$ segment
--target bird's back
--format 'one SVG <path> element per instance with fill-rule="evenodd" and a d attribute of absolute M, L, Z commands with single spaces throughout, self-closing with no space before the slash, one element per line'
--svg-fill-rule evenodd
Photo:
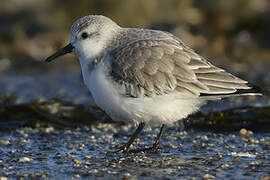
<path fill-rule="evenodd" d="M 183 43 L 180 39 L 169 33 L 161 31 L 131 28 L 123 28 L 116 41 L 115 47 L 110 53 L 112 59 L 112 63 L 111 75 L 115 81 L 122 85 L 126 90 L 126 96 L 138 98 L 139 97 L 150 97 L 154 95 L 161 95 L 173 93 L 177 93 L 193 97 L 203 96 L 212 98 L 214 95 L 219 97 L 238 94 L 247 94 L 246 90 L 253 88 L 248 85 L 246 81 L 236 77 L 222 69 L 214 66 Z M 248 91 L 249 95 L 253 91 Z"/>

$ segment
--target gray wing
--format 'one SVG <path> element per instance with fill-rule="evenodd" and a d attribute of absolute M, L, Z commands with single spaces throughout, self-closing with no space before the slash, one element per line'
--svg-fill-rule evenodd
<path fill-rule="evenodd" d="M 116 81 L 125 87 L 126 92 L 126 96 L 137 97 L 167 94 L 177 92 L 188 95 L 197 96 L 204 94 L 211 95 L 235 93 L 238 89 L 250 89 L 246 81 L 243 80 L 236 77 L 222 69 L 216 67 L 197 54 L 191 49 L 183 45 L 182 42 L 178 42 L 177 39 L 169 38 L 168 39 L 156 40 L 140 40 L 116 49 L 111 52 L 112 60 L 112 69 L 111 74 L 115 81 Z"/>

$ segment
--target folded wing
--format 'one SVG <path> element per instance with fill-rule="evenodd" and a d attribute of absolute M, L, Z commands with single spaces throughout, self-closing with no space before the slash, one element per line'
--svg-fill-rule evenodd
<path fill-rule="evenodd" d="M 240 90 L 240 94 L 245 94 L 245 90 L 253 88 L 248 85 L 246 81 L 236 77 L 220 68 L 216 67 L 204 59 L 189 48 L 185 46 L 176 39 L 172 38 L 167 39 L 153 40 L 140 40 L 116 49 L 111 52 L 112 62 L 112 68 L 111 75 L 117 82 L 125 87 L 126 93 L 127 96 L 136 97 L 159 95 L 174 93 L 180 93 L 184 95 L 195 96 L 201 96 L 222 95 L 227 96 L 236 94 Z"/>

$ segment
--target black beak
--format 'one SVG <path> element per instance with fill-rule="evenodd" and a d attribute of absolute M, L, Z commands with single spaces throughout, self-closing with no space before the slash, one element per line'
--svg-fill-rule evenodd
<path fill-rule="evenodd" d="M 59 50 L 58 51 L 47 58 L 46 59 L 45 61 L 48 62 L 50 62 L 58 57 L 68 53 L 71 53 L 74 47 L 69 43 L 68 45 L 63 48 Z"/>

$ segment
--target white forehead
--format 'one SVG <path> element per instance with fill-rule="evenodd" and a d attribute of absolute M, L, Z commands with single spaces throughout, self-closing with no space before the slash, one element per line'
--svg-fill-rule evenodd
<path fill-rule="evenodd" d="M 83 30 L 87 29 L 91 29 L 99 30 L 103 28 L 104 27 L 112 27 L 112 28 L 117 26 L 118 28 L 118 25 L 113 21 L 109 18 L 101 15 L 88 15 L 90 16 L 85 16 L 81 18 L 76 20 L 71 27 L 70 32 L 70 34 L 71 38 Z"/>

